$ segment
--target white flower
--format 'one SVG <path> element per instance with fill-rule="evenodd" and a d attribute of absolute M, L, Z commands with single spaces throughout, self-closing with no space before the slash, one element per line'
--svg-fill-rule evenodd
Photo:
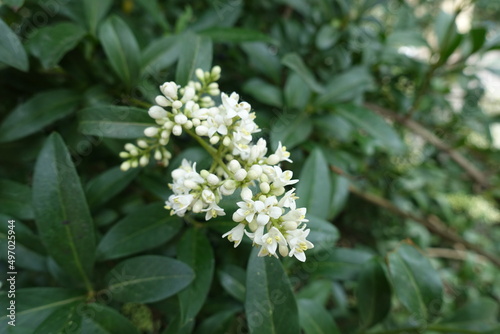
<path fill-rule="evenodd" d="M 175 99 L 177 98 L 177 90 L 178 88 L 176 83 L 174 82 L 165 82 L 164 84 L 160 86 L 160 89 L 164 95 L 168 98 Z"/>
<path fill-rule="evenodd" d="M 247 222 L 251 222 L 253 220 L 256 213 L 256 210 L 254 206 L 254 201 L 250 199 L 247 200 L 238 202 L 237 203 L 237 204 L 239 208 L 236 212 L 237 215 L 244 218 Z"/>
<path fill-rule="evenodd" d="M 222 238 L 228 237 L 228 240 L 235 243 L 234 245 L 235 249 L 241 242 L 245 229 L 245 225 L 241 223 L 229 231 L 222 235 Z"/>
<path fill-rule="evenodd" d="M 290 210 L 289 212 L 281 217 L 284 221 L 293 221 L 298 223 L 303 222 L 308 222 L 308 221 L 305 217 L 307 209 L 305 208 L 300 208 L 298 209 Z"/>
<path fill-rule="evenodd" d="M 273 176 L 273 184 L 275 188 L 294 184 L 298 182 L 298 179 L 292 180 L 293 175 L 293 171 L 287 170 L 283 172 L 281 168 L 278 166 L 273 166 L 274 172 L 272 176 Z"/>
<path fill-rule="evenodd" d="M 277 206 L 278 202 L 275 196 L 271 196 L 266 198 L 264 202 L 260 201 L 255 201 L 254 204 L 255 211 L 258 213 L 256 220 L 259 225 L 266 225 L 270 221 L 270 217 L 276 219 L 280 217 L 282 213 L 282 209 Z"/>
<path fill-rule="evenodd" d="M 287 151 L 285 146 L 282 146 L 281 142 L 279 142 L 278 147 L 275 153 L 274 154 L 278 156 L 280 162 L 281 161 L 286 161 L 292 163 L 292 160 L 289 159 L 290 155 L 291 154 Z"/>
<path fill-rule="evenodd" d="M 264 226 L 260 226 L 255 230 L 256 231 L 252 233 L 245 230 L 245 234 L 252 240 L 254 244 L 261 245 L 262 245 L 262 237 L 264 233 Z"/>
<path fill-rule="evenodd" d="M 210 203 L 208 208 L 201 210 L 204 212 L 206 212 L 205 220 L 207 221 L 218 216 L 224 216 L 225 214 L 224 210 L 220 207 L 219 207 L 217 203 L 213 202 L 211 203 Z"/>
<path fill-rule="evenodd" d="M 166 207 L 169 209 L 172 209 L 172 214 L 175 214 L 182 217 L 185 213 L 187 210 L 189 206 L 193 202 L 194 196 L 190 194 L 186 194 L 188 195 L 171 195 L 166 203 Z"/>
<path fill-rule="evenodd" d="M 290 249 L 289 255 L 290 257 L 295 256 L 300 262 L 305 262 L 306 258 L 304 251 L 314 247 L 314 245 L 306 239 L 310 231 L 309 229 L 305 230 L 305 225 L 301 229 L 297 229 L 292 231 L 287 231 L 286 239 L 289 245 Z"/>
<path fill-rule="evenodd" d="M 268 254 L 271 254 L 276 256 L 276 250 L 279 244 L 281 246 L 286 246 L 287 244 L 286 240 L 282 234 L 277 228 L 273 226 L 269 231 L 269 232 L 263 235 L 261 239 L 262 241 L 262 248 L 266 250 Z"/>
<path fill-rule="evenodd" d="M 294 194 L 295 188 L 292 188 L 292 189 L 285 193 L 279 202 L 279 206 L 284 207 L 291 208 L 289 209 L 295 210 L 296 208 L 296 204 L 295 200 L 299 198 Z"/>

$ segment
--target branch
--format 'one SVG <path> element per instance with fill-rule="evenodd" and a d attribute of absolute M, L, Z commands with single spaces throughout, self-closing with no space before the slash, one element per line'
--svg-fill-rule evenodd
<path fill-rule="evenodd" d="M 436 216 L 432 215 L 428 217 L 420 217 L 412 213 L 406 212 L 398 208 L 391 202 L 383 198 L 376 195 L 364 192 L 357 188 L 351 185 L 349 188 L 350 192 L 364 200 L 383 208 L 395 214 L 404 218 L 410 219 L 419 223 L 426 227 L 430 231 L 452 242 L 458 243 L 490 260 L 493 263 L 500 268 L 500 259 L 492 255 L 485 251 L 480 247 L 465 240 Z"/>
<path fill-rule="evenodd" d="M 424 140 L 433 145 L 440 150 L 448 154 L 452 160 L 454 160 L 470 177 L 484 188 L 488 188 L 489 184 L 487 176 L 482 173 L 476 166 L 466 159 L 466 158 L 424 127 L 412 119 L 408 119 L 403 116 L 399 115 L 392 111 L 374 104 L 366 103 L 364 106 L 382 116 L 386 117 L 403 125 L 416 134 L 423 138 Z"/>

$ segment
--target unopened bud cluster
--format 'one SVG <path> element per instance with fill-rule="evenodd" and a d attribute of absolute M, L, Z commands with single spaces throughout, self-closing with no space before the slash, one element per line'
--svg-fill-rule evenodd
<path fill-rule="evenodd" d="M 310 230 L 306 228 L 306 208 L 296 208 L 294 188 L 286 192 L 286 187 L 299 181 L 292 179 L 293 173 L 280 167 L 282 161 L 291 162 L 289 152 L 280 143 L 276 150 L 269 155 L 266 141 L 261 138 L 254 144 L 252 135 L 260 131 L 254 120 L 255 114 L 248 103 L 239 101 L 239 96 L 235 93 L 228 95 L 219 92 L 217 81 L 220 76 L 220 67 L 216 66 L 209 72 L 195 71 L 199 82 L 189 82 L 186 87 L 180 88 L 173 82 L 166 82 L 159 88 L 163 94 L 156 97 L 156 104 L 149 109 L 149 114 L 156 122 L 158 126 L 145 129 L 145 134 L 151 141 L 139 140 L 137 145 L 127 144 L 121 155 L 130 159 L 124 162 L 123 169 L 146 165 L 149 161 L 149 154 L 155 149 L 154 159 L 160 160 L 166 165 L 171 156 L 164 148 L 171 135 L 179 136 L 184 132 L 196 139 L 208 152 L 213 158 L 212 166 L 207 170 L 196 171 L 196 164 L 183 159 L 181 166 L 172 172 L 173 183 L 169 185 L 173 192 L 165 204 L 172 214 L 184 216 L 186 212 L 204 213 L 206 220 L 227 214 L 219 205 L 222 198 L 239 191 L 241 200 L 237 202 L 239 209 L 232 214 L 232 219 L 239 224 L 224 234 L 237 248 L 245 235 L 251 239 L 255 247 L 260 247 L 259 256 L 273 255 L 294 256 L 301 261 L 305 261 L 306 257 L 304 251 L 315 246 L 306 239 Z M 212 96 L 220 95 L 222 103 L 217 107 Z"/>

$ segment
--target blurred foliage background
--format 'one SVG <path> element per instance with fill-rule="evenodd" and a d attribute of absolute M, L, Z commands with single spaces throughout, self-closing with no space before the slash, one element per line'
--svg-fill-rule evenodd
<path fill-rule="evenodd" d="M 16 219 L 17 327 L 9 326 L 6 315 L 0 321 L 1 333 L 300 333 L 499 333 L 500 268 L 499 108 L 500 66 L 499 3 L 494 1 L 364 0 L 195 1 L 107 0 L 2 0 L 0 8 L 0 224 L 2 297 L 0 314 L 7 314 L 8 219 Z M 251 245 L 243 243 L 237 250 L 219 236 L 235 225 L 227 218 L 208 223 L 196 216 L 172 218 L 162 206 L 169 193 L 170 172 L 185 157 L 206 165 L 207 155 L 188 138 L 168 144 L 174 157 L 168 168 L 152 165 L 123 173 L 118 169 L 123 144 L 141 136 L 150 121 L 143 106 L 153 102 L 160 84 L 170 80 L 185 85 L 198 66 L 208 71 L 214 64 L 222 67 L 221 90 L 228 93 L 235 91 L 254 108 L 262 134 L 274 149 L 281 140 L 291 152 L 294 163 L 287 166 L 299 177 L 300 204 L 307 206 L 314 245 L 304 265 L 288 258 L 280 262 L 250 256 Z"/>

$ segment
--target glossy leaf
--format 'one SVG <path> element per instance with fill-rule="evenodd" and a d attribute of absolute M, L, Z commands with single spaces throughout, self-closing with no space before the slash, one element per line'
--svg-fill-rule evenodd
<path fill-rule="evenodd" d="M 74 112 L 80 100 L 80 97 L 75 91 L 64 89 L 45 91 L 34 96 L 25 102 L 17 106 L 4 120 L 0 127 L 0 142 L 7 142 L 22 138 L 41 130 L 52 123 Z"/>
<path fill-rule="evenodd" d="M 80 122 L 79 123 L 79 130 L 84 134 L 102 137 L 129 139 L 134 138 L 143 137 L 145 128 L 156 125 L 148 114 L 147 110 L 132 107 L 118 106 L 101 106 L 83 109 L 79 113 Z"/>
<path fill-rule="evenodd" d="M 298 299 L 297 302 L 299 310 L 299 316 L 300 326 L 306 334 L 341 334 L 333 319 L 330 313 L 320 304 L 316 301 L 308 299 Z"/>
<path fill-rule="evenodd" d="M 323 219 L 317 217 L 309 213 L 306 218 L 310 221 L 306 224 L 310 230 L 310 234 L 309 234 L 307 239 L 314 244 L 314 248 L 308 250 L 308 254 L 310 254 L 324 250 L 333 249 L 340 235 L 336 227 L 330 222 Z"/>
<path fill-rule="evenodd" d="M 179 44 L 181 40 L 176 36 L 165 36 L 149 44 L 147 48 L 143 52 L 141 58 L 142 69 L 148 74 L 155 76 L 158 72 L 171 66 L 179 58 L 180 48 Z"/>
<path fill-rule="evenodd" d="M 125 317 L 113 308 L 103 305 L 95 303 L 86 305 L 81 312 L 83 317 L 81 328 L 81 334 L 105 334 L 124 333 L 137 334 L 138 331 L 134 325 Z"/>
<path fill-rule="evenodd" d="M 330 174 L 327 162 L 320 149 L 315 149 L 306 160 L 302 169 L 297 188 L 297 195 L 299 198 L 297 201 L 297 207 L 307 207 L 307 213 L 324 219 L 328 218 L 329 212 L 329 207 L 331 200 L 331 189 Z"/>
<path fill-rule="evenodd" d="M 218 312 L 207 318 L 203 321 L 197 329 L 195 333 L 198 334 L 223 334 L 228 332 L 228 328 L 231 320 L 235 320 L 235 314 L 239 311 L 236 307 L 232 309 Z"/>
<path fill-rule="evenodd" d="M 210 38 L 197 35 L 191 32 L 187 32 L 182 38 L 183 42 L 180 49 L 180 53 L 176 71 L 176 83 L 182 86 L 187 84 L 189 80 L 194 79 L 195 71 L 198 67 L 206 71 L 210 70 L 210 68 L 212 61 L 213 48 L 211 39 Z"/>
<path fill-rule="evenodd" d="M 27 71 L 29 67 L 28 57 L 25 50 L 22 45 L 18 37 L 1 18 L 0 21 L 0 62 L 13 67 L 19 70 L 23 71 Z"/>
<path fill-rule="evenodd" d="M 164 299 L 177 293 L 189 285 L 194 278 L 194 273 L 192 269 L 184 263 L 177 260 L 162 256 L 152 255 L 145 255 L 136 257 L 123 261 L 113 268 L 106 276 L 107 288 L 115 300 L 126 302 L 149 303 Z"/>
<path fill-rule="evenodd" d="M 92 270 L 94 261 L 95 243 L 94 227 L 80 181 L 65 144 L 59 134 L 53 133 L 46 141 L 39 155 L 35 166 L 33 186 L 33 202 L 38 232 L 48 252 L 65 271 L 84 282 L 87 287 L 90 285 L 89 276 Z"/>
<path fill-rule="evenodd" d="M 62 307 L 56 310 L 51 314 L 38 326 L 34 332 L 34 334 L 59 333 L 74 333 L 80 331 L 81 322 L 82 318 L 78 311 L 81 307 L 73 304 L 73 305 L 66 307 Z"/>
<path fill-rule="evenodd" d="M 349 194 L 349 187 L 350 183 L 348 179 L 345 177 L 332 172 L 331 174 L 332 184 L 332 200 L 330 206 L 329 220 L 335 218 L 343 209 L 347 201 Z"/>
<path fill-rule="evenodd" d="M 335 28 L 330 24 L 326 24 L 328 25 L 323 25 L 319 30 L 316 36 L 315 41 L 316 47 L 321 50 L 326 50 L 332 47 L 337 41 L 341 35 L 341 33 Z"/>
<path fill-rule="evenodd" d="M 326 251 L 320 252 L 309 257 L 308 261 L 314 264 L 304 264 L 302 269 L 317 277 L 324 277 L 336 280 L 349 280 L 359 274 L 362 267 L 361 265 L 373 258 L 373 254 L 363 250 L 358 249 L 337 248 Z"/>
<path fill-rule="evenodd" d="M 267 77 L 273 80 L 273 82 L 278 83 L 280 80 L 281 70 L 282 66 L 274 48 L 262 42 L 248 42 L 241 45 L 247 56 L 251 67 L 255 69 Z"/>
<path fill-rule="evenodd" d="M 286 106 L 293 109 L 300 110 L 304 110 L 308 104 L 311 94 L 311 89 L 307 85 L 305 81 L 296 73 L 292 73 L 288 78 L 286 82 L 284 90 L 285 102 Z"/>
<path fill-rule="evenodd" d="M 287 276 L 279 260 L 273 257 L 257 257 L 257 249 L 254 249 L 250 257 L 247 269 L 247 286 L 245 302 L 245 310 L 250 333 L 267 334 L 279 334 L 283 333 L 292 334 L 298 334 L 300 331 L 298 320 L 298 308 Z"/>
<path fill-rule="evenodd" d="M 255 42 L 259 41 L 266 42 L 271 42 L 272 40 L 269 36 L 259 31 L 251 29 L 235 27 L 230 28 L 224 27 L 213 27 L 199 32 L 200 35 L 208 37 L 215 41 L 224 42 L 232 42 L 236 43 L 245 42 Z"/>
<path fill-rule="evenodd" d="M 34 219 L 33 209 L 31 201 L 32 193 L 30 188 L 26 185 L 6 179 L 0 179 L 0 212 L 6 214 L 13 216 L 20 219 Z"/>
<path fill-rule="evenodd" d="M 245 271 L 241 268 L 237 266 L 233 265 L 228 265 L 218 272 L 219 281 L 222 286 L 227 293 L 236 299 L 242 302 L 246 301 L 245 300 L 246 286 L 246 275 Z"/>
<path fill-rule="evenodd" d="M 401 303 L 411 312 L 421 319 L 430 319 L 436 316 L 441 306 L 442 302 L 443 287 L 438 273 L 432 266 L 429 260 L 419 251 L 414 247 L 408 244 L 402 244 L 399 248 L 388 255 L 388 263 L 394 291 Z"/>
<path fill-rule="evenodd" d="M 39 287 L 35 288 L 25 288 L 16 290 L 15 306 L 16 304 L 16 329 L 29 333 L 34 333 L 38 326 L 43 322 L 55 311 L 62 308 L 67 308 L 80 303 L 84 302 L 86 297 L 84 292 L 80 291 L 60 288 L 44 287 Z M 7 312 L 6 308 L 2 308 L 0 320 L 0 328 L 4 327 L 10 319 L 5 316 Z"/>
<path fill-rule="evenodd" d="M 92 209 L 100 206 L 115 196 L 128 186 L 136 177 L 140 169 L 132 169 L 124 172 L 118 167 L 114 167 L 102 173 L 87 183 L 86 188 L 86 195 L 89 207 Z"/>
<path fill-rule="evenodd" d="M 256 100 L 263 103 L 271 106 L 280 107 L 283 105 L 283 99 L 281 90 L 277 87 L 257 78 L 254 78 L 247 81 L 243 87 L 243 91 L 249 94 Z"/>
<path fill-rule="evenodd" d="M 307 67 L 303 61 L 297 53 L 291 53 L 284 56 L 281 62 L 286 66 L 291 69 L 303 79 L 307 84 L 311 90 L 318 93 L 322 93 L 324 91 L 324 87 L 318 83 L 316 79 L 312 73 Z"/>
<path fill-rule="evenodd" d="M 137 253 L 160 246 L 175 236 L 183 224 L 177 216 L 172 217 L 164 207 L 164 203 L 155 203 L 147 206 L 138 208 L 114 225 L 104 236 L 101 240 L 97 249 L 97 256 L 99 260 L 106 260 L 118 258 Z"/>
<path fill-rule="evenodd" d="M 375 259 L 364 263 L 364 264 L 358 280 L 358 286 L 356 291 L 356 295 L 361 321 L 362 328 L 369 328 L 383 320 L 388 315 L 391 305 L 391 288 L 381 264 Z"/>
<path fill-rule="evenodd" d="M 177 249 L 178 259 L 191 267 L 197 275 L 192 283 L 185 289 L 179 293 L 180 310 L 183 317 L 183 323 L 194 322 L 196 316 L 204 304 L 209 292 L 213 277 L 215 264 L 212 246 L 202 230 L 194 228 L 190 228 L 184 235 L 179 242 Z"/>
<path fill-rule="evenodd" d="M 359 66 L 357 67 L 353 67 L 346 71 L 333 77 L 327 84 L 322 94 L 318 98 L 316 102 L 317 105 L 322 107 L 332 103 L 337 103 L 349 100 L 354 100 L 370 87 L 372 83 L 372 79 L 366 67 Z"/>
<path fill-rule="evenodd" d="M 479 331 L 482 333 L 491 330 L 500 326 L 497 320 L 499 309 L 498 303 L 492 299 L 483 297 L 479 299 L 471 301 L 458 310 L 452 315 L 440 321 L 440 326 L 449 328 L 449 332 L 453 332 L 453 329 L 475 331 Z"/>
<path fill-rule="evenodd" d="M 85 30 L 78 25 L 70 22 L 63 22 L 37 29 L 36 29 L 27 42 L 28 48 L 30 53 L 37 58 L 45 69 L 48 69 L 56 66 L 66 53 L 73 49 L 81 41 L 85 34 Z"/>
<path fill-rule="evenodd" d="M 83 0 L 82 3 L 87 26 L 91 34 L 95 35 L 99 24 L 105 16 L 109 10 L 112 4 L 112 0 Z"/>
<path fill-rule="evenodd" d="M 170 28 L 164 16 L 165 10 L 161 8 L 159 2 L 155 0 L 154 1 L 148 0 L 138 0 L 137 3 L 145 9 L 148 15 L 149 16 L 156 21 L 163 30 L 169 30 Z"/>
<path fill-rule="evenodd" d="M 307 114 L 303 113 L 296 114 L 285 110 L 272 125 L 270 135 L 271 146 L 274 150 L 278 147 L 278 143 L 281 141 L 282 145 L 286 146 L 287 150 L 290 150 L 308 139 L 313 129 L 311 120 Z"/>
<path fill-rule="evenodd" d="M 357 127 L 362 129 L 375 138 L 386 148 L 394 153 L 401 153 L 404 148 L 402 140 L 393 128 L 382 118 L 370 110 L 363 107 L 350 104 L 344 104 L 338 106 L 335 111 L 340 115 L 353 123 Z"/>
<path fill-rule="evenodd" d="M 123 20 L 117 16 L 112 16 L 101 24 L 98 34 L 99 39 L 114 72 L 129 88 L 133 86 L 139 78 L 140 74 L 140 50 L 138 44 L 134 35 L 127 24 Z"/>

